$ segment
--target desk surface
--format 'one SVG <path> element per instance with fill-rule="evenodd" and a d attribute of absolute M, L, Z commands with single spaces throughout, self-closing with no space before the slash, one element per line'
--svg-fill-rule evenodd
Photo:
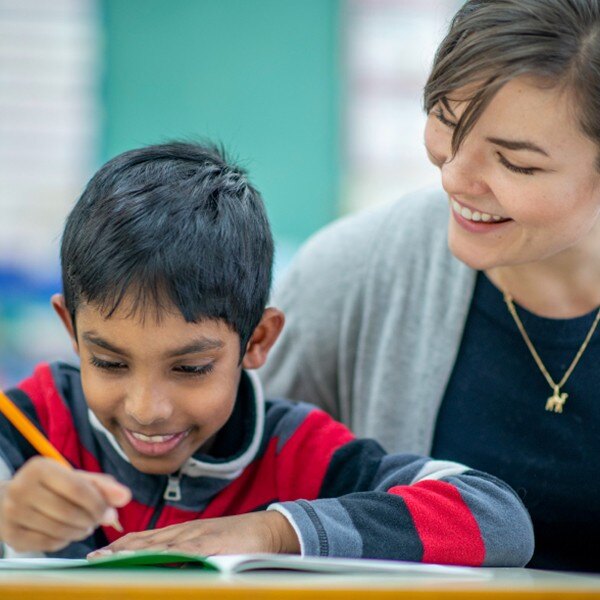
<path fill-rule="evenodd" d="M 481 569 L 490 577 L 478 580 L 439 577 L 411 576 L 343 576 L 270 573 L 239 575 L 228 577 L 197 571 L 145 568 L 141 570 L 97 570 L 0 572 L 0 599 L 5 600 L 25 600 L 41 598 L 45 600 L 122 600 L 186 600 L 190 599 L 249 600 L 375 600 L 392 599 L 442 600 L 543 599 L 600 598 L 600 575 L 594 576 L 516 569 Z"/>

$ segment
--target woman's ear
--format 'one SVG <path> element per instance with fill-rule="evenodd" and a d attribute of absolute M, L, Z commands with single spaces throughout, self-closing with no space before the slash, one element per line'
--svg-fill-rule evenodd
<path fill-rule="evenodd" d="M 61 320 L 71 340 L 75 353 L 79 355 L 78 343 L 76 337 L 74 324 L 72 320 L 71 315 L 67 309 L 65 303 L 63 294 L 54 294 L 51 298 L 51 305 Z"/>
<path fill-rule="evenodd" d="M 246 352 L 242 361 L 243 368 L 248 369 L 257 369 L 263 366 L 266 361 L 269 351 L 279 336 L 283 328 L 285 320 L 283 312 L 273 307 L 268 307 L 264 312 L 260 322 L 255 329 L 246 347 Z"/>

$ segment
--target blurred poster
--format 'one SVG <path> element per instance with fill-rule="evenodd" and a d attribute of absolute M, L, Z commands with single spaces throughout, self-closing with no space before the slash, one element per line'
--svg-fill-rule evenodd
<path fill-rule="evenodd" d="M 48 307 L 50 294 L 60 290 L 58 259 L 60 234 L 65 216 L 94 167 L 97 153 L 99 116 L 99 25 L 98 6 L 94 0 L 0 0 L 0 386 L 12 383 L 30 370 L 34 362 L 70 355 L 69 344 Z"/>
<path fill-rule="evenodd" d="M 439 174 L 426 158 L 423 143 L 425 116 L 422 107 L 422 90 L 430 68 L 436 48 L 444 35 L 451 18 L 461 4 L 460 0 L 346 0 L 344 15 L 345 99 L 344 173 L 342 207 L 343 212 L 350 212 L 372 204 L 396 199 L 404 193 L 439 182 Z"/>

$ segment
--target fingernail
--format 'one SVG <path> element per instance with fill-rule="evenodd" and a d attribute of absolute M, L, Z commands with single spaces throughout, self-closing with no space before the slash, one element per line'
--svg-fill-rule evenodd
<path fill-rule="evenodd" d="M 103 525 L 112 525 L 118 519 L 118 515 L 116 510 L 114 508 L 110 507 L 105 512 L 103 516 L 101 521 Z"/>
<path fill-rule="evenodd" d="M 100 549 L 92 552 L 87 555 L 87 558 L 99 558 L 111 555 L 113 554 L 113 551 L 109 549 L 105 548 L 104 549 Z"/>

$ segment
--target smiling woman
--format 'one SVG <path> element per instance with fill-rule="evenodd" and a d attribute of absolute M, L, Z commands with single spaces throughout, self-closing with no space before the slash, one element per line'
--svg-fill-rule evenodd
<path fill-rule="evenodd" d="M 376 437 L 391 451 L 431 452 L 436 458 L 463 461 L 501 477 L 516 489 L 532 516 L 537 544 L 531 567 L 600 570 L 600 557 L 588 550 L 600 535 L 600 468 L 594 458 L 600 451 L 600 370 L 596 369 L 600 356 L 600 110 L 600 0 L 468 0 L 458 12 L 438 50 L 424 94 L 426 112 L 425 147 L 431 161 L 440 169 L 442 189 L 418 192 L 388 206 L 348 218 L 316 235 L 301 251 L 274 298 L 287 315 L 287 325 L 263 374 L 269 392 L 317 402 L 361 434 Z"/>
<path fill-rule="evenodd" d="M 562 262 L 575 251 L 579 256 L 573 260 L 579 264 L 582 251 L 593 257 L 598 235 L 597 215 L 600 210 L 600 173 L 596 168 L 598 146 L 581 131 L 575 112 L 573 95 L 562 87 L 541 87 L 534 77 L 520 76 L 506 83 L 495 95 L 456 151 L 452 150 L 453 139 L 469 102 L 460 90 L 450 94 L 430 111 L 425 131 L 425 144 L 433 162 L 441 168 L 443 186 L 452 204 L 454 218 L 450 220 L 449 241 L 453 254 L 472 267 L 478 269 L 523 265 L 541 261 L 550 267 L 557 259 Z M 598 297 L 590 296 L 586 306 L 568 306 L 567 302 L 544 296 L 535 302 L 530 297 L 527 307 L 547 316 L 576 316 L 593 308 Z M 512 270 L 503 268 L 508 286 Z M 510 288 L 519 289 L 513 273 Z M 489 215 L 487 222 L 482 215 Z"/>

